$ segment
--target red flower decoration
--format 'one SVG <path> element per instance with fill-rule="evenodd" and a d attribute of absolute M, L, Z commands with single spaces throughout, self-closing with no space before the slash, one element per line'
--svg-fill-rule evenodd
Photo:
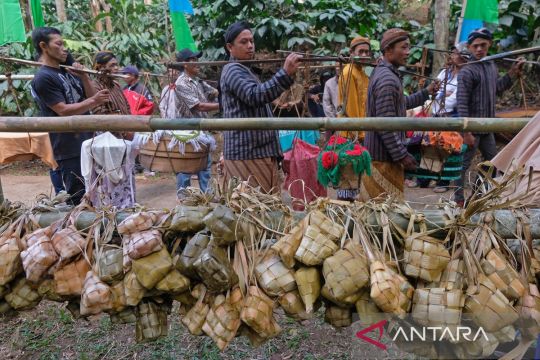
<path fill-rule="evenodd" d="M 364 147 L 358 144 L 355 144 L 353 149 L 351 150 L 346 151 L 346 154 L 350 156 L 361 156 L 364 151 L 366 151 L 368 150 Z"/>
<path fill-rule="evenodd" d="M 329 146 L 340 145 L 345 144 L 348 140 L 345 138 L 340 136 L 334 135 L 332 135 L 329 140 L 328 144 Z"/>
<path fill-rule="evenodd" d="M 336 153 L 329 151 L 322 153 L 322 166 L 326 169 L 330 169 L 335 167 L 338 163 L 338 156 Z"/>

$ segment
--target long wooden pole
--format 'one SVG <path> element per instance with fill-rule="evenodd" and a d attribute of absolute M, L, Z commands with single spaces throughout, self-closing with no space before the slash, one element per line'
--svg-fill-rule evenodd
<path fill-rule="evenodd" d="M 385 118 L 234 118 L 208 119 L 190 118 L 164 119 L 150 116 L 116 115 L 80 115 L 65 117 L 0 117 L 0 132 L 72 132 L 105 130 L 112 131 L 128 131 L 147 132 L 159 130 L 260 130 L 264 129 L 285 130 L 365 130 L 378 131 L 391 130 L 396 131 L 419 130 L 450 131 L 494 132 L 509 132 L 518 133 L 530 120 L 526 118 L 447 118 L 443 117 L 429 118 L 409 118 L 405 117 Z"/>
<path fill-rule="evenodd" d="M 497 220 L 493 225 L 494 230 L 504 239 L 514 239 L 516 233 L 517 221 L 514 213 L 510 210 L 496 210 L 493 215 Z M 432 234 L 434 238 L 445 239 L 446 231 L 443 230 L 448 223 L 449 220 L 444 210 L 429 209 L 416 212 L 425 215 L 425 222 L 428 230 L 441 230 Z M 62 218 L 67 214 L 63 212 L 49 212 L 37 214 L 37 221 L 41 227 L 45 227 Z M 530 218 L 531 231 L 533 238 L 540 238 L 540 209 L 528 209 L 528 214 Z M 78 216 L 75 224 L 78 229 L 84 229 L 89 227 L 95 220 L 97 215 L 93 212 L 85 211 Z M 405 217 L 399 213 L 389 211 L 389 220 L 398 226 L 404 229 L 408 227 L 410 221 L 410 217 Z M 381 232 L 382 229 L 375 213 L 366 220 L 376 232 Z M 131 214 L 121 212 L 117 214 L 117 222 L 119 223 Z M 480 215 L 475 215 L 470 220 L 471 225 L 479 222 Z M 415 224 L 415 231 L 420 231 L 418 224 Z"/>
<path fill-rule="evenodd" d="M 354 57 L 352 58 L 348 57 L 326 56 L 317 56 L 315 57 L 307 57 L 298 59 L 301 62 L 333 62 L 337 61 L 345 63 L 353 62 L 368 65 L 375 65 L 373 57 Z M 233 62 L 244 64 L 275 64 L 284 62 L 285 58 L 280 59 L 268 59 L 238 60 Z M 221 61 L 197 61 L 196 64 L 202 66 L 223 66 L 232 62 L 228 60 L 223 60 Z M 166 63 L 166 66 L 170 68 L 177 68 L 180 66 L 191 65 L 195 62 L 184 61 L 182 62 L 172 62 Z"/>

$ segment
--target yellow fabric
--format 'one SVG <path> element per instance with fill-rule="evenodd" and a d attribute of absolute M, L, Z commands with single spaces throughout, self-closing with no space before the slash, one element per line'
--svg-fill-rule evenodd
<path fill-rule="evenodd" d="M 345 117 L 365 117 L 366 113 L 366 108 L 367 94 L 369 79 L 361 66 L 357 65 L 347 64 L 344 68 L 339 78 L 338 95 L 339 104 L 343 104 L 345 108 Z M 358 133 L 358 140 L 363 140 L 364 136 L 364 132 L 342 131 L 339 135 L 349 138 L 355 138 Z M 347 104 L 344 103 L 344 92 L 349 93 L 346 97 Z"/>
<path fill-rule="evenodd" d="M 58 166 L 54 158 L 51 144 L 48 133 L 0 133 L 0 164 L 5 164 L 16 161 L 25 161 L 39 158 L 45 163 L 53 169 L 56 169 Z"/>

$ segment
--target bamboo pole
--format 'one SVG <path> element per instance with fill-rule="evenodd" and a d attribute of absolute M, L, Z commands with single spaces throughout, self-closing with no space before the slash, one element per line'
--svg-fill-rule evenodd
<path fill-rule="evenodd" d="M 517 220 L 511 210 L 496 210 L 493 215 L 497 220 L 493 225 L 493 229 L 504 239 L 515 239 Z M 431 236 L 444 240 L 446 233 L 444 227 L 449 224 L 448 218 L 445 214 L 444 210 L 438 210 L 434 209 L 430 210 L 417 211 L 424 214 L 428 231 L 440 229 Z M 65 218 L 66 212 L 47 212 L 36 215 L 38 223 L 41 227 L 45 227 L 60 219 Z M 540 209 L 528 209 L 528 213 L 530 217 L 531 232 L 534 239 L 540 238 Z M 83 229 L 87 228 L 95 221 L 97 214 L 93 212 L 83 211 L 77 218 L 75 224 L 78 229 Z M 401 228 L 406 229 L 411 219 L 398 213 L 389 211 L 389 220 Z M 373 227 L 376 232 L 383 232 L 375 213 L 373 213 L 367 220 L 368 224 Z M 121 212 L 117 214 L 117 223 L 119 223 L 132 213 Z M 471 217 L 470 224 L 477 224 L 480 220 L 480 214 Z M 415 223 L 415 231 L 419 232 L 420 228 Z M 297 213 L 296 216 L 302 217 L 304 213 Z"/>
<path fill-rule="evenodd" d="M 335 62 L 337 61 L 345 63 L 355 62 L 356 63 L 375 66 L 376 65 L 373 58 L 369 57 L 360 57 L 358 56 L 352 57 L 322 56 L 310 57 L 299 58 L 299 62 Z M 166 66 L 170 68 L 177 68 L 181 66 L 196 64 L 202 66 L 223 66 L 233 62 L 228 60 L 220 60 L 216 61 L 199 61 L 195 62 L 191 61 L 177 62 L 172 62 L 166 63 Z M 236 60 L 234 62 L 244 64 L 275 64 L 283 63 L 286 58 L 281 58 L 277 59 L 270 59 Z"/>
<path fill-rule="evenodd" d="M 0 81 L 5 81 L 9 78 L 12 80 L 33 80 L 34 76 L 33 74 L 18 74 L 14 75 L 10 75 L 9 77 L 5 75 L 0 75 Z"/>
<path fill-rule="evenodd" d="M 403 131 L 414 130 L 492 132 L 508 132 L 517 133 L 531 120 L 527 118 L 412 118 L 405 117 L 383 118 L 233 118 L 209 119 L 189 118 L 165 119 L 148 116 L 120 115 L 79 115 L 64 117 L 18 117 L 14 116 L 0 117 L 0 132 L 69 132 L 92 131 L 131 131 L 146 132 L 160 130 L 214 130 L 218 131 L 231 130 L 326 130 Z"/>

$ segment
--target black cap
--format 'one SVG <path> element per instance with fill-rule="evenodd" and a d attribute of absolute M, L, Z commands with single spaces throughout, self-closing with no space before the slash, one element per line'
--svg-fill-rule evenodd
<path fill-rule="evenodd" d="M 182 62 L 186 61 L 191 58 L 199 58 L 202 56 L 202 52 L 194 52 L 191 50 L 187 48 L 183 49 L 176 54 L 176 60 L 180 62 Z"/>

